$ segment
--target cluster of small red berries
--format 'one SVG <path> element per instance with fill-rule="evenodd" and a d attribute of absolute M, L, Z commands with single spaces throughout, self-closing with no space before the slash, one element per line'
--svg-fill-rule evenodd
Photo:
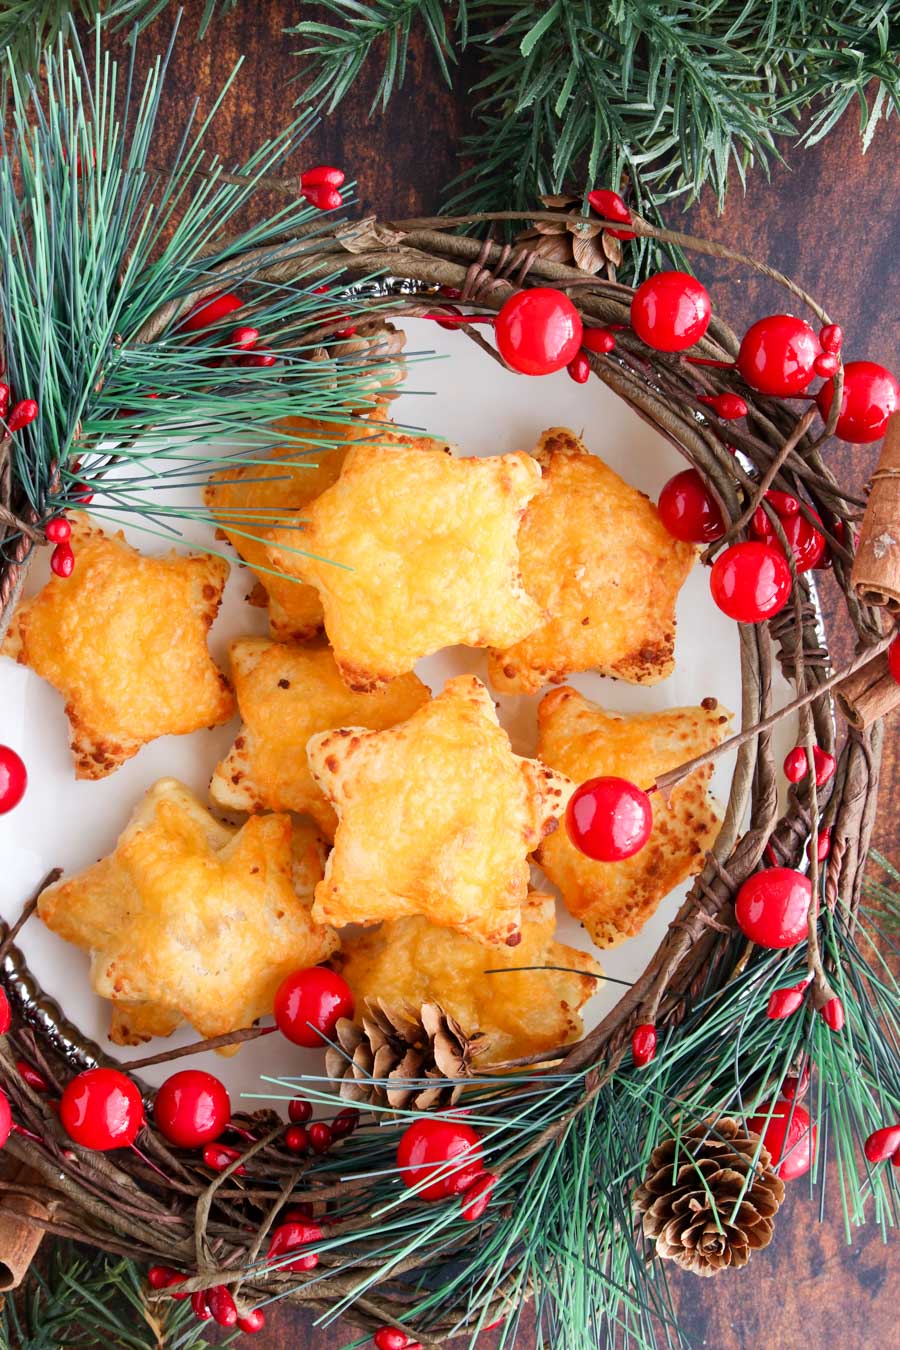
<path fill-rule="evenodd" d="M 345 173 L 337 167 L 320 165 L 304 171 L 300 174 L 300 192 L 305 200 L 320 210 L 333 210 L 342 206 L 343 200 L 339 190 L 345 180 Z"/>
<path fill-rule="evenodd" d="M 230 315 L 243 307 L 244 302 L 239 294 L 232 292 L 218 292 L 201 301 L 178 326 L 179 333 L 196 333 L 219 324 Z M 258 348 L 259 332 L 256 328 L 246 325 L 239 325 L 231 330 L 226 345 L 227 355 L 222 360 L 231 359 L 235 365 L 245 367 L 270 367 L 276 364 L 277 358 L 273 352 Z"/>

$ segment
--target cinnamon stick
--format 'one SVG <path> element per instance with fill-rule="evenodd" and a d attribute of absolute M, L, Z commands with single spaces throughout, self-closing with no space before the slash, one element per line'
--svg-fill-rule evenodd
<path fill-rule="evenodd" d="M 868 503 L 862 523 L 857 554 L 851 571 L 851 584 L 862 603 L 886 608 L 891 614 L 900 614 L 900 412 L 890 418 L 878 466 L 871 480 Z"/>
<path fill-rule="evenodd" d="M 877 720 L 886 716 L 900 705 L 900 686 L 890 673 L 887 654 L 883 652 L 848 676 L 836 689 L 836 698 L 841 711 L 851 725 L 861 731 Z"/>
<path fill-rule="evenodd" d="M 29 1196 L 6 1194 L 0 1209 L 0 1293 L 16 1289 L 25 1278 L 44 1235 L 44 1228 L 29 1221 L 33 1218 L 48 1220 L 53 1214 L 54 1204 L 46 1205 Z M 20 1166 L 11 1179 L 12 1184 L 32 1185 L 36 1183 L 43 1184 L 43 1177 L 29 1168 Z"/>

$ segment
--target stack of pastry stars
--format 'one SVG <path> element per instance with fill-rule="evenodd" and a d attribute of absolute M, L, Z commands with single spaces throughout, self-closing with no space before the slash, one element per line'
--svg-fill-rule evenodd
<path fill-rule="evenodd" d="M 271 1011 L 274 989 L 290 969 L 338 960 L 359 1002 L 440 1003 L 480 1043 L 482 1063 L 547 1051 L 581 1034 L 580 1009 L 596 988 L 600 967 L 590 955 L 556 942 L 554 901 L 531 886 L 535 861 L 601 948 L 634 936 L 670 889 L 699 868 L 719 822 L 704 769 L 688 777 L 665 802 L 655 795 L 653 833 L 644 851 L 624 863 L 596 864 L 579 853 L 559 826 L 576 783 L 606 773 L 642 784 L 723 739 L 729 718 L 714 702 L 633 717 L 614 716 L 566 686 L 546 694 L 538 709 L 538 759 L 514 755 L 488 688 L 473 673 L 454 678 L 433 695 L 414 672 L 418 659 L 449 646 L 487 647 L 490 684 L 504 694 L 529 694 L 588 669 L 641 685 L 659 681 L 673 669 L 676 599 L 696 552 L 667 534 L 651 501 L 621 480 L 569 430 L 546 430 L 534 451 L 467 459 L 439 439 L 405 436 L 379 415 L 335 424 L 290 423 L 267 476 L 256 466 L 218 471 L 205 494 L 212 516 L 256 577 L 269 610 L 271 638 L 245 636 L 230 644 L 231 681 L 214 665 L 205 641 L 220 602 L 229 566 L 205 553 L 148 558 L 82 516 L 73 531 L 74 576 L 54 579 L 17 609 L 3 650 L 54 684 L 66 700 L 77 777 L 105 777 L 152 739 L 226 722 L 238 708 L 242 723 L 230 751 L 211 773 L 211 804 L 244 824 L 225 823 L 173 778 L 152 785 L 108 857 L 43 892 L 38 911 L 53 930 L 90 952 L 92 986 L 113 1004 L 112 1040 L 131 1045 L 189 1022 L 205 1037 L 238 1029 Z M 485 971 L 504 970 L 502 988 Z"/>

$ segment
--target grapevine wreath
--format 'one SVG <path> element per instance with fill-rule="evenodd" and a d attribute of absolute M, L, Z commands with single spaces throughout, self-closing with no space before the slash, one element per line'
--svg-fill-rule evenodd
<path fill-rule="evenodd" d="M 854 533 L 865 502 L 831 475 L 828 440 L 877 441 L 898 405 L 897 381 L 873 363 L 841 360 L 842 330 L 795 282 L 725 247 L 649 225 L 611 191 L 535 213 L 382 222 L 338 217 L 343 174 L 321 166 L 284 178 L 275 171 L 303 140 L 304 120 L 227 172 L 190 129 L 174 167 L 154 165 L 153 127 L 164 67 L 116 122 L 116 68 L 98 52 L 93 88 L 71 50 L 47 53 L 46 97 L 16 88 L 14 130 L 0 160 L 5 437 L 0 444 L 3 628 L 8 625 L 32 557 L 48 546 L 57 577 L 72 575 L 71 525 L 111 466 L 129 462 L 136 475 L 120 506 L 135 511 L 172 462 L 151 448 L 162 437 L 237 439 L 247 463 L 277 441 L 273 420 L 370 403 L 398 374 L 393 322 L 430 316 L 527 378 L 565 367 L 576 382 L 598 377 L 680 449 L 690 467 L 667 487 L 659 512 L 675 537 L 703 545 L 715 602 L 741 625 L 742 730 L 699 761 L 739 748 L 724 824 L 681 910 L 643 974 L 581 1041 L 478 1074 L 461 1028 L 434 1006 L 402 1026 L 385 1014 L 359 1028 L 325 967 L 301 972 L 275 1012 L 288 1034 L 337 990 L 331 1012 L 314 1014 L 329 1071 L 294 1086 L 290 1127 L 272 1111 L 237 1112 L 206 1074 L 151 1092 L 70 1027 L 37 988 L 14 942 L 35 901 L 5 934 L 0 1009 L 0 1139 L 22 1168 L 0 1189 L 0 1214 L 19 1223 L 19 1241 L 46 1231 L 145 1259 L 156 1300 L 191 1298 L 196 1314 L 251 1333 L 263 1325 L 267 1303 L 285 1297 L 354 1322 L 383 1349 L 476 1337 L 490 1325 L 510 1345 L 529 1299 L 550 1343 L 595 1345 L 602 1324 L 647 1345 L 672 1318 L 665 1261 L 705 1276 L 739 1265 L 770 1240 L 787 1181 L 820 1179 L 836 1153 L 852 1222 L 895 1215 L 900 1097 L 893 984 L 876 947 L 877 921 L 862 904 L 862 880 L 875 809 L 883 715 L 900 701 L 900 669 L 883 612 L 898 600 L 883 549 L 865 547 L 897 482 L 890 435 L 857 550 Z M 779 282 L 806 316 L 768 315 L 738 338 L 698 280 L 680 271 L 653 274 L 636 291 L 615 281 L 616 251 L 638 236 L 741 263 Z M 569 832 L 593 858 L 628 857 L 645 837 L 645 792 L 602 779 L 578 788 Z M 831 566 L 858 640 L 849 667 L 832 672 L 810 577 Z M 546 257 L 536 243 L 557 231 L 607 242 L 596 273 Z M 257 1025 L 135 1062 L 128 1070 L 221 1048 L 271 1033 Z M 4 746 L 0 786 L 5 811 L 26 791 L 26 766 Z M 786 715 L 799 717 L 800 741 L 783 766 L 774 762 L 769 731 Z M 258 190 L 281 202 L 267 221 L 232 232 Z M 772 707 L 774 661 L 797 691 L 787 708 Z M 495 241 L 495 222 L 531 224 L 520 241 Z M 656 780 L 663 795 L 698 765 L 693 760 Z"/>

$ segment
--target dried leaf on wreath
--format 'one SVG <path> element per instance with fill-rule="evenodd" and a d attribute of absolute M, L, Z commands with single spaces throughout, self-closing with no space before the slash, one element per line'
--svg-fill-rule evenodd
<path fill-rule="evenodd" d="M 394 247 L 401 243 L 407 234 L 382 222 L 374 216 L 369 216 L 359 220 L 341 224 L 335 231 L 335 237 L 344 249 L 352 254 L 364 253 L 368 251 Z"/>

